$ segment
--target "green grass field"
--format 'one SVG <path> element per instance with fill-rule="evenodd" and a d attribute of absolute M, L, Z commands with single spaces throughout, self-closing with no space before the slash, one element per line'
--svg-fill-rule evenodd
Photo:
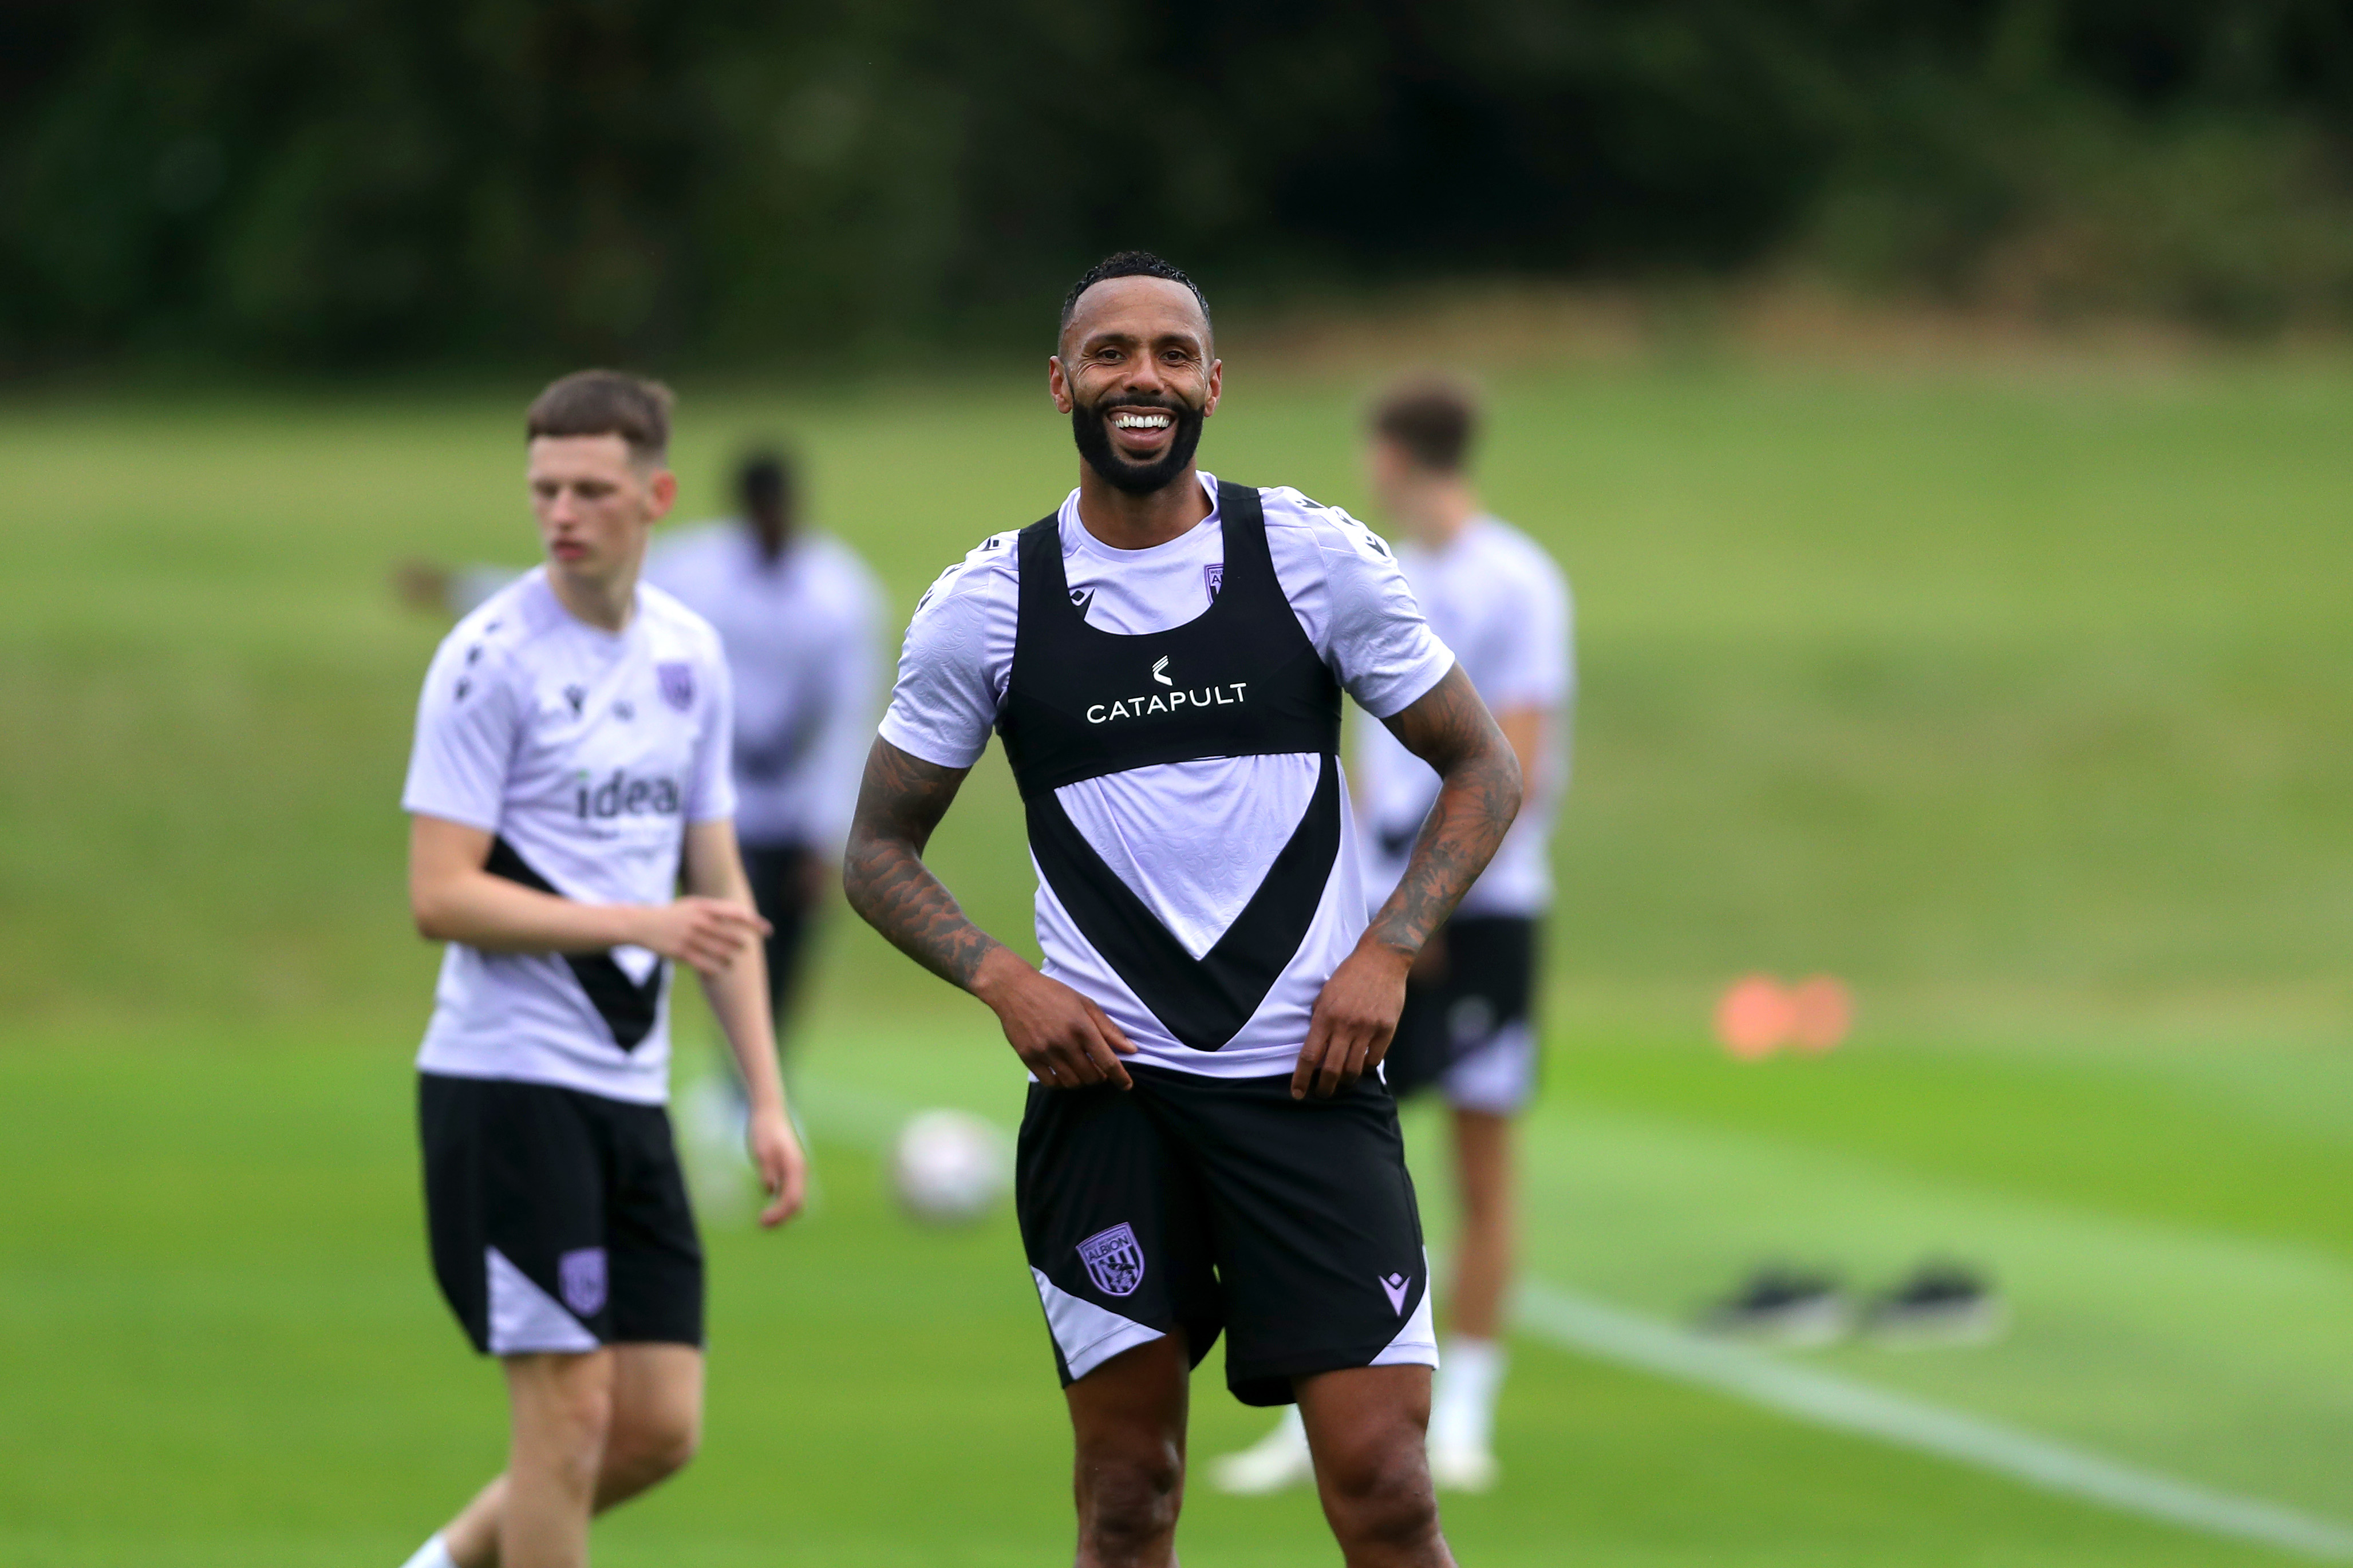
<path fill-rule="evenodd" d="M 1547 1098 L 1529 1123 L 1528 1269 L 1549 1285 L 1672 1322 L 1767 1256 L 1833 1264 L 1871 1285 L 1933 1250 L 1981 1259 L 2012 1294 L 2013 1331 L 1976 1350 L 1813 1352 L 1787 1363 L 1959 1411 L 2206 1488 L 2353 1521 L 2353 793 L 2351 368 L 2279 363 L 2029 375 L 1718 363 L 1498 372 L 1488 483 L 1496 508 L 1554 542 L 1577 584 L 1585 690 L 1561 864 Z M 417 681 L 439 628 L 395 607 L 385 577 L 400 557 L 529 559 L 513 398 L 78 404 L 0 409 L 13 613 L 0 626 L 0 712 L 15 739 L 0 779 L 0 1564 L 395 1563 L 498 1461 L 503 1436 L 496 1373 L 465 1354 L 423 1266 L 407 1070 L 434 957 L 406 928 L 396 797 Z M 895 1107 L 965 1103 L 1010 1121 L 1020 1075 L 978 1011 L 838 921 L 799 1052 L 824 1189 L 817 1213 L 779 1237 L 714 1226 L 713 1392 L 706 1456 L 679 1482 L 601 1529 L 602 1563 L 1038 1563 L 1067 1552 L 1066 1438 L 1046 1342 L 1008 1216 L 967 1235 L 916 1231 L 882 1197 L 874 1148 Z M 2278 1551 L 2135 1517 L 1599 1360 L 1532 1332 L 1521 1337 L 1499 1440 L 1506 1487 L 1448 1506 L 1457 1552 L 1472 1563 L 2213 1563 L 2280 1560 Z M 815 470 L 817 511 L 876 562 L 901 611 L 978 537 L 1042 513 L 1071 480 L 1067 432 L 1024 380 L 765 395 L 687 384 L 680 417 L 689 512 L 716 505 L 725 457 L 747 434 L 793 431 Z M 1354 504 L 1354 383 L 1264 377 L 1239 362 L 1204 457 L 1219 471 Z M 1706 1041 L 1707 1008 L 1723 983 L 1751 969 L 1845 975 L 1862 1003 L 1857 1037 L 1831 1057 L 1736 1066 Z M 1025 935 L 1029 892 L 1009 782 L 988 758 L 940 837 L 936 860 L 983 921 Z M 1334 1561 L 1309 1500 L 1232 1500 L 1199 1490 L 1183 1540 L 1197 1564 Z M 1198 1391 L 1198 1454 L 1253 1437 L 1261 1419 L 1225 1397 L 1211 1361 Z M 1445 1173 L 1415 1119 L 1429 1221 L 1445 1230 Z"/>

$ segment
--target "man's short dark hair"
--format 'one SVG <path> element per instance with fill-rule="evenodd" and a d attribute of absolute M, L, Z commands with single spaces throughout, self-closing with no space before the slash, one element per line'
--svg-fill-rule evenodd
<path fill-rule="evenodd" d="M 624 440 L 634 461 L 657 464 L 666 458 L 673 395 L 663 383 L 615 371 L 596 369 L 574 373 L 551 383 L 532 404 L 527 414 L 527 439 L 617 435 Z"/>
<path fill-rule="evenodd" d="M 1062 303 L 1057 338 L 1070 327 L 1080 297 L 1098 283 L 1119 278 L 1139 276 L 1166 279 L 1185 286 L 1195 297 L 1207 326 L 1211 315 L 1202 289 L 1186 272 L 1154 253 L 1137 248 L 1117 251 L 1092 267 L 1072 285 Z"/>
<path fill-rule="evenodd" d="M 738 464 L 737 476 L 738 496 L 747 514 L 772 513 L 790 517 L 794 508 L 797 488 L 795 468 L 791 456 L 777 447 L 761 447 L 745 454 Z"/>
<path fill-rule="evenodd" d="M 1481 415 L 1477 395 L 1468 384 L 1451 376 L 1423 374 L 1398 381 L 1379 396 L 1372 412 L 1371 424 L 1377 437 L 1401 447 L 1416 465 L 1429 470 L 1455 474 L 1464 468 L 1477 436 Z"/>

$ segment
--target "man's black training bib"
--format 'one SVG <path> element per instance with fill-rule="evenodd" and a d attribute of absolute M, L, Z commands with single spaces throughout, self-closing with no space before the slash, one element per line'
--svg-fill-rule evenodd
<path fill-rule="evenodd" d="M 1084 937 L 1180 1043 L 1215 1052 L 1239 1034 L 1297 952 L 1312 923 L 1340 848 L 1340 684 L 1303 630 L 1272 567 L 1259 490 L 1220 481 L 1218 488 L 1224 551 L 1223 580 L 1208 610 L 1186 624 L 1145 635 L 1112 634 L 1088 625 L 1068 589 L 1058 521 L 1052 514 L 1020 531 L 1016 647 L 997 727 L 1025 802 L 1030 845 L 1043 876 Z M 1252 898 L 1213 948 L 1198 961 L 1083 838 L 1053 794 L 1061 785 L 1141 767 L 1218 757 L 1316 753 L 1321 773 L 1310 806 Z M 1165 825 L 1169 833 L 1211 838 L 1226 826 L 1216 818 Z"/>

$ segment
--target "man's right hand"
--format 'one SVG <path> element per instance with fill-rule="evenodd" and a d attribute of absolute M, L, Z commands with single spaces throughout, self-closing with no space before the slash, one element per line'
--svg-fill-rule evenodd
<path fill-rule="evenodd" d="M 688 964 L 707 977 L 723 973 L 748 945 L 766 936 L 773 928 L 754 911 L 741 905 L 712 898 L 689 895 L 666 905 L 642 907 L 633 922 L 632 942 L 672 961 Z"/>
<path fill-rule="evenodd" d="M 1133 1082 L 1118 1058 L 1136 1051 L 1121 1030 L 1095 1003 L 1061 983 L 1044 975 L 1008 950 L 998 946 L 986 955 L 970 990 L 997 1015 L 1008 1043 L 1041 1083 L 1052 1088 L 1074 1088 L 1111 1081 L 1124 1090 Z"/>

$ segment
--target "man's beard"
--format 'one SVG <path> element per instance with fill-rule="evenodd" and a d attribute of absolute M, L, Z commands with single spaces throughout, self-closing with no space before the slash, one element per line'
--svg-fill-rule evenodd
<path fill-rule="evenodd" d="M 1108 423 L 1108 413 L 1075 404 L 1071 415 L 1074 440 L 1083 460 L 1109 483 L 1127 493 L 1140 495 L 1156 493 L 1176 480 L 1192 464 L 1205 420 L 1201 411 L 1178 400 L 1147 401 L 1126 399 L 1117 405 L 1127 408 L 1155 408 L 1169 413 L 1174 422 L 1169 446 L 1158 458 L 1145 465 L 1124 458 L 1114 447 Z"/>

